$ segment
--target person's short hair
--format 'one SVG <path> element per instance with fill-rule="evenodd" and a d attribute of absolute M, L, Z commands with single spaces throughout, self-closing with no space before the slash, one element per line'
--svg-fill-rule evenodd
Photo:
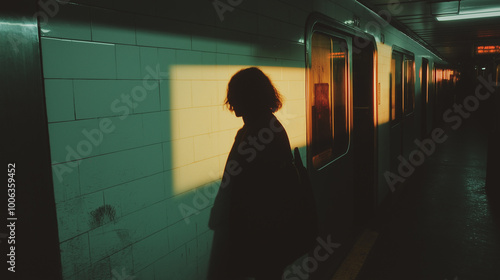
<path fill-rule="evenodd" d="M 268 111 L 275 112 L 282 107 L 282 97 L 267 76 L 257 67 L 250 67 L 239 71 L 235 74 L 233 76 L 228 84 L 227 91 L 227 95 L 224 103 L 230 111 L 239 111 L 244 115 L 264 111 Z"/>

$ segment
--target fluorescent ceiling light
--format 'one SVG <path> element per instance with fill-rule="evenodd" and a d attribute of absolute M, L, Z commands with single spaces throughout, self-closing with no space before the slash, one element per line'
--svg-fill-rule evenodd
<path fill-rule="evenodd" d="M 37 25 L 33 24 L 27 24 L 19 23 L 5 22 L 1 22 L 0 20 L 0 25 L 18 26 L 25 27 L 34 27 Z"/>
<path fill-rule="evenodd" d="M 440 16 L 435 18 L 439 21 L 450 21 L 455 20 L 472 19 L 494 17 L 500 16 L 500 9 L 487 9 L 483 10 L 470 11 L 462 13 L 456 15 Z"/>

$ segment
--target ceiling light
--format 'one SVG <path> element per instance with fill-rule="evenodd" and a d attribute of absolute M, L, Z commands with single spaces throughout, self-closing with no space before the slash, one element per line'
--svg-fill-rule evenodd
<path fill-rule="evenodd" d="M 500 16 L 500 9 L 486 9 L 484 10 L 478 10 L 461 13 L 457 15 L 440 16 L 435 18 L 439 21 L 450 21 L 455 20 L 472 19 L 494 17 Z"/>

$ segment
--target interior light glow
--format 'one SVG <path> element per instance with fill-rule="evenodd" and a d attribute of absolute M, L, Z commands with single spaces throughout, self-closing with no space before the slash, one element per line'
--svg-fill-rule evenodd
<path fill-rule="evenodd" d="M 457 15 L 440 16 L 435 18 L 439 21 L 450 21 L 454 20 L 473 19 L 482 18 L 495 17 L 500 16 L 500 9 L 487 9 L 483 10 L 477 10 L 461 13 Z"/>
<path fill-rule="evenodd" d="M 342 52 L 333 52 L 335 53 L 330 53 L 330 57 L 333 58 L 344 58 L 345 56 L 346 55 Z"/>
<path fill-rule="evenodd" d="M 476 54 L 485 54 L 500 53 L 500 45 L 490 45 L 488 46 L 477 46 L 476 49 Z"/>

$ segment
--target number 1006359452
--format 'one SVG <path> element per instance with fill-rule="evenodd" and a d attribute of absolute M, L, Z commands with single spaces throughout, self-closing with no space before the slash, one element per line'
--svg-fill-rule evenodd
<path fill-rule="evenodd" d="M 8 185 L 8 212 L 11 217 L 15 215 L 15 191 L 16 187 L 15 178 L 15 163 L 9 163 L 8 166 L 8 174 L 7 172 L 8 177 L 7 181 Z"/>

